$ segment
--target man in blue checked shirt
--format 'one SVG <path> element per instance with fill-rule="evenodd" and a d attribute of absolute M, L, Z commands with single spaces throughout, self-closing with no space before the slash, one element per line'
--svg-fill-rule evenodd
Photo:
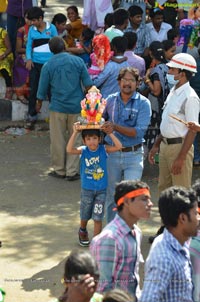
<path fill-rule="evenodd" d="M 113 132 L 123 145 L 122 151 L 115 152 L 109 155 L 107 159 L 108 179 L 108 184 L 106 200 L 106 213 L 107 223 L 111 221 L 115 216 L 115 212 L 113 212 L 113 208 L 115 207 L 114 198 L 115 185 L 122 180 L 141 180 L 143 169 L 143 156 L 144 152 L 143 148 L 144 136 L 150 121 L 151 114 L 150 101 L 136 91 L 139 84 L 139 71 L 131 67 L 124 67 L 119 71 L 118 80 L 119 89 L 121 91 L 108 96 L 106 106 L 103 115 L 106 121 L 101 129 L 106 133 L 110 133 Z M 106 135 L 105 140 L 107 144 L 112 145 L 112 141 Z"/>
<path fill-rule="evenodd" d="M 188 239 L 192 236 L 196 236 L 198 227 L 197 196 L 193 190 L 187 190 L 186 188 L 173 186 L 167 189 L 161 193 L 158 204 L 161 218 L 165 226 L 164 233 L 158 236 L 154 241 L 146 262 L 144 284 L 141 297 L 138 301 L 143 302 L 193 302 L 193 293 L 192 270 L 189 252 L 189 246 Z"/>

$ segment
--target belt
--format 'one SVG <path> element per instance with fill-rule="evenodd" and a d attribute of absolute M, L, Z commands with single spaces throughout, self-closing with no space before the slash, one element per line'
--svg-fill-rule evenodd
<path fill-rule="evenodd" d="M 162 140 L 165 144 L 170 144 L 168 145 L 173 144 L 181 144 L 183 142 L 183 138 L 182 137 L 172 138 L 167 138 L 163 137 Z"/>
<path fill-rule="evenodd" d="M 127 152 L 136 151 L 140 148 L 141 148 L 143 144 L 141 143 L 134 146 L 128 147 L 124 147 L 120 150 L 123 152 Z"/>

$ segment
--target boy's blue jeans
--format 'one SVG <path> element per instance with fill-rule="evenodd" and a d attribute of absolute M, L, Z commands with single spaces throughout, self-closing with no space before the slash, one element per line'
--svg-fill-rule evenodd
<path fill-rule="evenodd" d="M 96 191 L 94 190 L 87 190 L 82 188 L 81 191 L 81 195 L 80 214 L 80 219 L 83 220 L 88 220 L 92 218 L 95 221 L 102 221 L 104 216 L 104 206 L 106 198 L 106 190 L 100 190 Z"/>

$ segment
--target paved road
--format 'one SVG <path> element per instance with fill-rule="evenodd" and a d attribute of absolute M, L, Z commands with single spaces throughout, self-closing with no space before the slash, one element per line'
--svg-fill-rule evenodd
<path fill-rule="evenodd" d="M 80 181 L 69 182 L 65 180 L 55 179 L 47 176 L 47 171 L 50 163 L 49 148 L 49 131 L 34 131 L 26 135 L 14 137 L 0 133 L 0 223 L 0 239 L 3 243 L 0 253 L 0 285 L 7 291 L 6 302 L 47 302 L 53 297 L 59 296 L 62 291 L 62 286 L 60 282 L 66 257 L 70 250 L 79 248 L 77 241 L 77 234 L 79 219 L 79 205 Z M 147 254 L 149 247 L 147 240 L 148 235 L 154 233 L 159 224 L 159 218 L 156 206 L 156 194 L 158 167 L 150 167 L 146 165 L 143 178 L 151 187 L 152 199 L 155 203 L 151 220 L 140 224 L 144 234 L 143 253 Z M 47 0 L 48 7 L 46 15 L 50 20 L 54 13 L 61 12 L 65 13 L 65 9 L 68 5 L 77 4 L 81 9 L 82 1 L 59 1 Z M 199 171 L 195 170 L 194 179 L 198 177 Z M 92 223 L 89 227 L 90 236 L 92 233 Z M 0 129 L 4 128 L 2 122 L 0 122 Z"/>

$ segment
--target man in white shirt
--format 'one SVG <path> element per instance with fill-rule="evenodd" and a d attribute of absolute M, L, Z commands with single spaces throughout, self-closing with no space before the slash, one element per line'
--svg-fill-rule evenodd
<path fill-rule="evenodd" d="M 163 110 L 162 119 L 160 127 L 160 134 L 157 138 L 152 148 L 149 153 L 149 161 L 153 164 L 155 155 L 160 148 L 159 155 L 159 182 L 158 187 L 160 192 L 169 187 L 174 185 L 181 186 L 188 188 L 191 186 L 193 159 L 193 147 L 192 145 L 195 137 L 195 133 L 187 128 L 187 122 L 192 121 L 197 123 L 198 121 L 200 104 L 200 100 L 194 89 L 190 86 L 189 81 L 193 74 L 197 72 L 197 67 L 195 59 L 190 55 L 185 53 L 175 54 L 167 65 L 169 66 L 169 75 L 173 78 L 175 86 L 171 90 L 165 102 Z M 184 123 L 172 118 L 171 115 L 175 116 L 186 122 Z"/>
<path fill-rule="evenodd" d="M 162 21 L 164 20 L 163 11 L 158 8 L 155 8 L 151 10 L 149 16 L 150 14 L 151 20 L 152 22 L 146 24 L 146 28 L 148 39 L 148 46 L 154 41 L 158 41 L 162 42 L 162 41 L 167 39 L 167 33 L 172 27 L 171 25 Z"/>

